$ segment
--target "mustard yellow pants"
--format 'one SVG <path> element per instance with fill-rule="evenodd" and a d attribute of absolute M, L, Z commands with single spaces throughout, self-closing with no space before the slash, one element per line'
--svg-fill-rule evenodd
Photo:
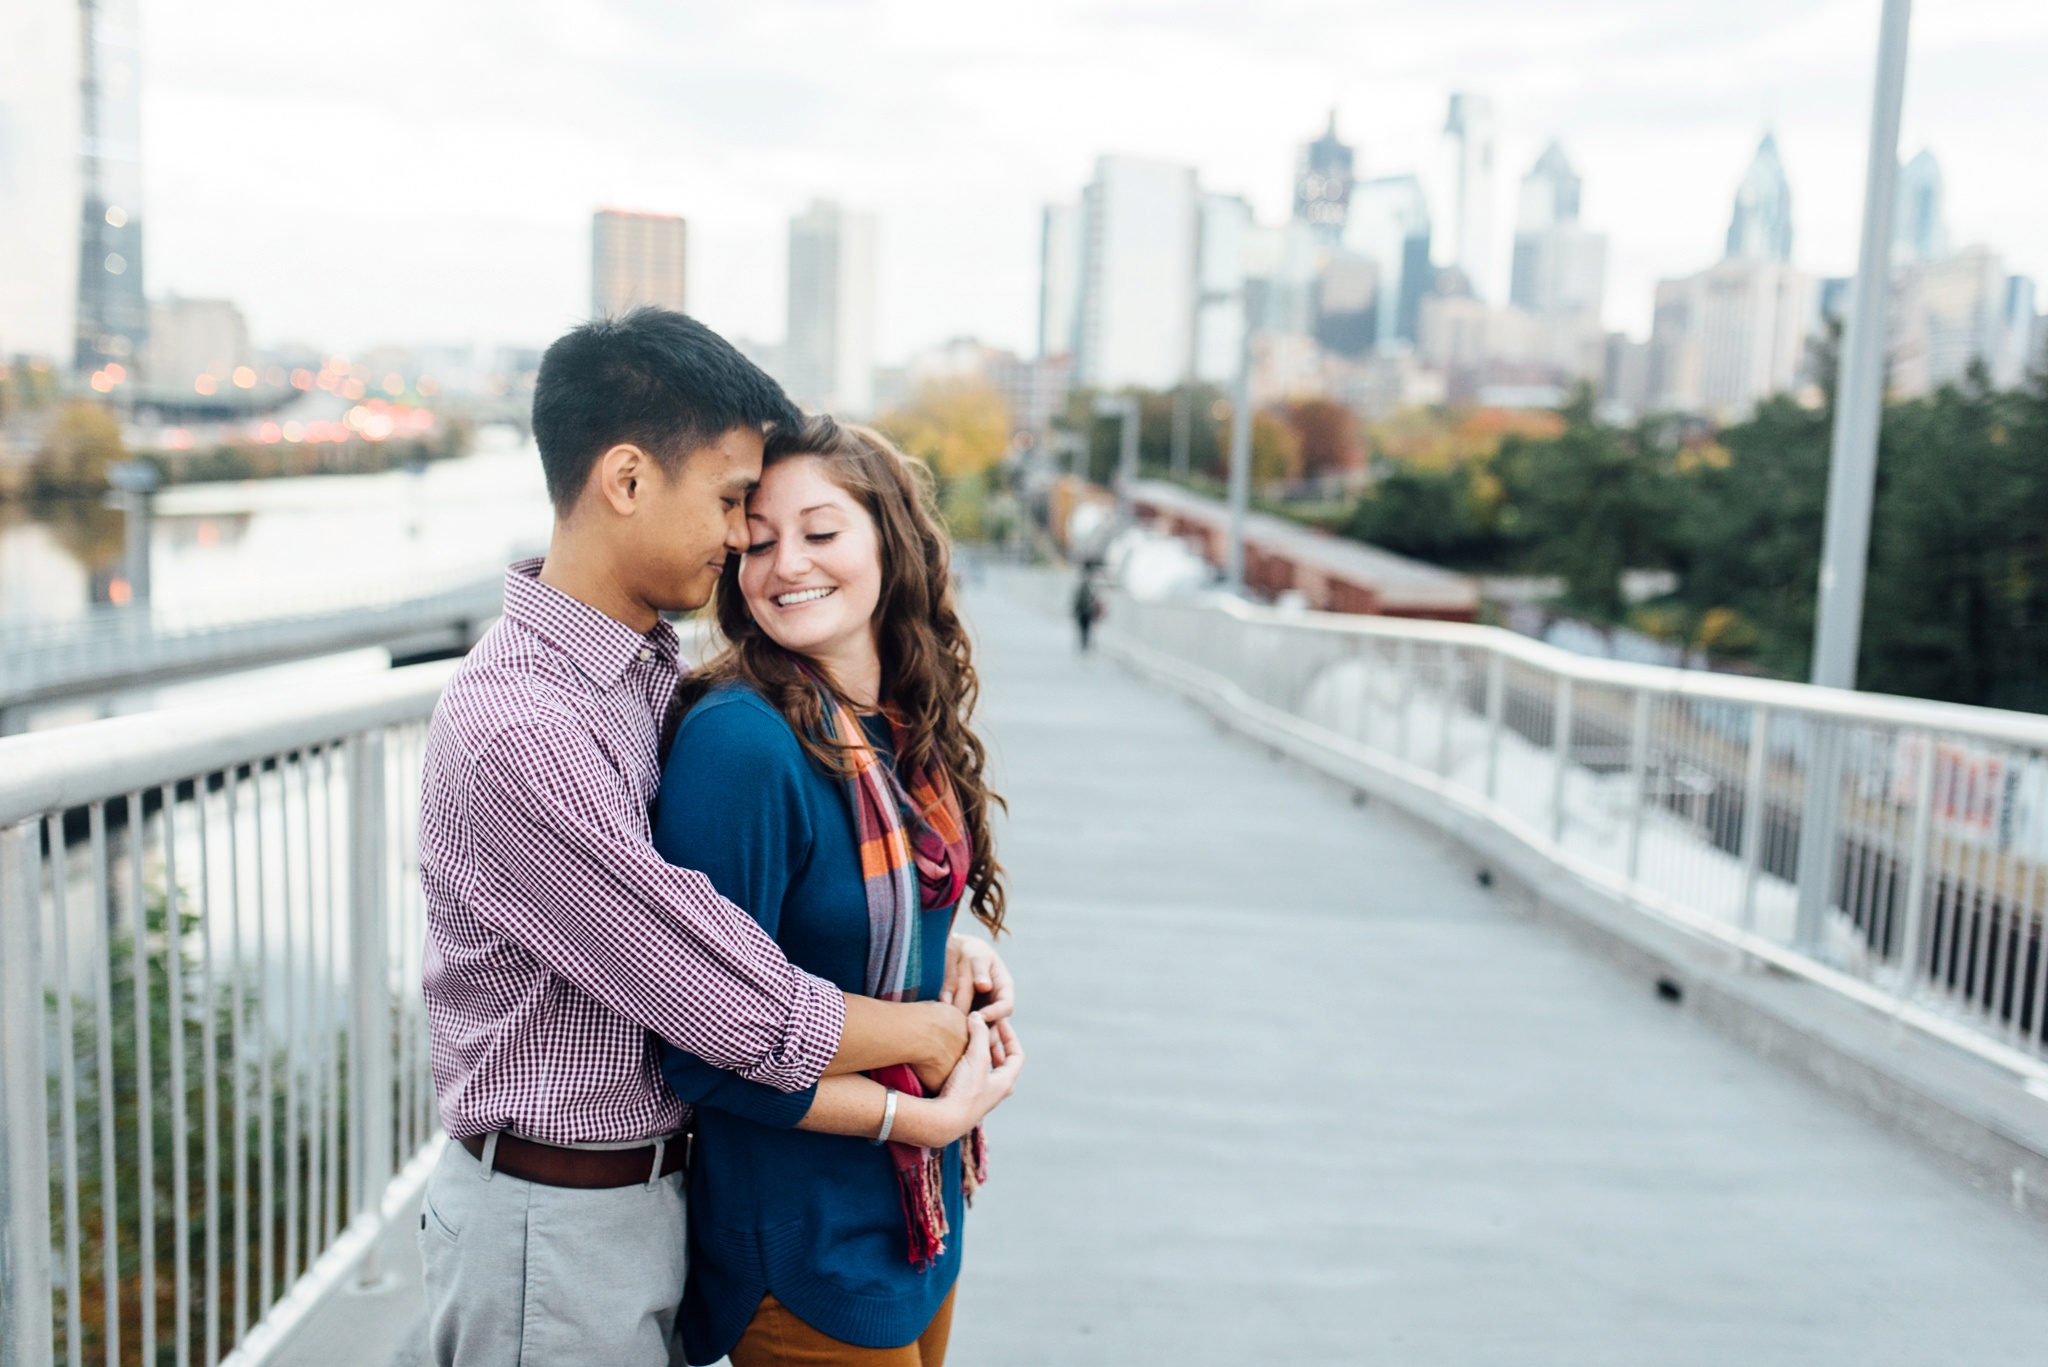
<path fill-rule="evenodd" d="M 880 1349 L 863 1348 L 836 1340 L 812 1328 L 771 1295 L 765 1296 L 740 1340 L 729 1355 L 733 1367 L 943 1367 L 956 1295 L 950 1291 L 922 1336 L 903 1347 Z"/>

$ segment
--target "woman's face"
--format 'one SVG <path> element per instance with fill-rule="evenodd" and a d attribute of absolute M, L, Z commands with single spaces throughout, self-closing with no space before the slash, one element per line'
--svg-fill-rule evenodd
<path fill-rule="evenodd" d="M 859 501 L 828 478 L 820 459 L 798 456 L 769 465 L 747 504 L 748 546 L 741 559 L 738 586 L 754 620 L 771 639 L 784 648 L 824 664 L 858 667 L 874 655 L 872 625 L 881 586 L 879 540 L 874 521 Z"/>

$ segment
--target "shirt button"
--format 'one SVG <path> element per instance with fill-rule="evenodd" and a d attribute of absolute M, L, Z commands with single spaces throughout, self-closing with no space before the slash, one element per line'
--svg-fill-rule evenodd
<path fill-rule="evenodd" d="M 638 658 L 644 662 L 653 660 L 653 651 L 649 648 L 643 647 L 639 652 Z"/>

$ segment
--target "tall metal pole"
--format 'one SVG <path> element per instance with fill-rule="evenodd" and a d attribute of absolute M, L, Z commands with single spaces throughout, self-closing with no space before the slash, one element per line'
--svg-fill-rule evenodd
<path fill-rule="evenodd" d="M 1811 682 L 1824 686 L 1853 689 L 1860 635 L 1879 432 L 1884 398 L 1890 264 L 1898 137 L 1907 57 L 1911 0 L 1883 0 L 1861 242 L 1838 378 Z"/>
<path fill-rule="evenodd" d="M 1883 0 L 1859 258 L 1838 375 L 1823 552 L 1818 578 L 1817 618 L 1810 678 L 1815 685 L 1848 689 L 1855 687 L 1878 445 L 1885 387 L 1891 242 L 1899 127 L 1907 57 L 1911 0 Z M 1795 946 L 1810 953 L 1819 951 L 1835 884 L 1843 737 L 1841 727 L 1818 720 L 1811 722 L 1796 874 Z"/>
<path fill-rule="evenodd" d="M 1175 392 L 1172 414 L 1170 465 L 1171 474 L 1176 481 L 1184 481 L 1189 477 L 1193 396 L 1190 386 L 1184 382 Z"/>
<path fill-rule="evenodd" d="M 1251 353 L 1250 318 L 1246 316 L 1241 346 L 1239 369 L 1232 403 L 1230 461 L 1228 487 L 1228 535 L 1225 572 L 1226 587 L 1232 592 L 1242 594 L 1245 588 L 1245 524 L 1248 507 L 1252 456 Z"/>

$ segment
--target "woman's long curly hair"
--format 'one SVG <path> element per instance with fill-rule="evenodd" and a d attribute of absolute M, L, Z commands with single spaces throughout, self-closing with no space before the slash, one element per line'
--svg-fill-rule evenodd
<path fill-rule="evenodd" d="M 991 808 L 1004 803 L 986 784 L 986 749 L 970 726 L 980 691 L 969 638 L 954 601 L 950 540 L 936 506 L 930 472 L 871 429 L 819 415 L 798 429 L 770 434 L 763 467 L 798 458 L 817 459 L 827 477 L 866 508 L 877 529 L 882 582 L 873 621 L 881 664 L 881 699 L 899 717 L 904 731 L 898 763 L 907 771 L 936 759 L 950 780 L 965 819 L 971 855 L 966 884 L 971 913 L 994 934 L 1003 930 L 1006 900 L 1003 870 L 995 856 L 990 825 Z M 725 643 L 716 656 L 686 679 L 681 704 L 686 710 L 712 688 L 731 681 L 750 685 L 779 710 L 811 757 L 829 773 L 851 773 L 846 749 L 825 736 L 824 710 L 815 684 L 794 655 L 773 641 L 755 622 L 741 593 L 736 556 L 719 582 L 712 610 Z"/>

